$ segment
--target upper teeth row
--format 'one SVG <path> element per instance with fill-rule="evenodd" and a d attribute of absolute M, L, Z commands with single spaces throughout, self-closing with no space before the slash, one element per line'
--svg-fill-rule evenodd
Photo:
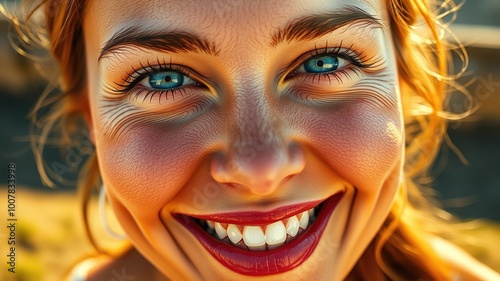
<path fill-rule="evenodd" d="M 266 244 L 268 249 L 272 249 L 284 244 L 288 234 L 291 238 L 296 236 L 300 228 L 304 230 L 308 227 L 310 221 L 314 216 L 314 209 L 310 209 L 299 214 L 264 226 L 247 226 L 231 224 L 224 224 L 207 220 L 206 222 L 210 230 L 215 230 L 218 238 L 222 240 L 227 236 L 233 244 L 237 244 L 242 240 L 247 247 L 251 250 L 266 250 Z"/>

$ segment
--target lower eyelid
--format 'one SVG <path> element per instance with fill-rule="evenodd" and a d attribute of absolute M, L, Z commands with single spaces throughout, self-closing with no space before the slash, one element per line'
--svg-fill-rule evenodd
<path fill-rule="evenodd" d="M 287 84 L 290 83 L 290 87 L 301 87 L 301 85 L 306 85 L 312 89 L 318 89 L 318 87 L 322 88 L 327 87 L 339 87 L 343 88 L 348 87 L 357 82 L 364 76 L 362 70 L 354 66 L 348 66 L 341 69 L 336 70 L 328 73 L 299 73 L 295 74 L 289 78 Z"/>
<path fill-rule="evenodd" d="M 127 95 L 130 101 L 134 103 L 138 103 L 144 107 L 145 103 L 154 104 L 160 104 L 167 105 L 173 103 L 179 103 L 179 98 L 182 98 L 187 95 L 186 90 L 184 87 L 169 89 L 156 89 L 144 86 L 140 86 L 136 85 Z"/>

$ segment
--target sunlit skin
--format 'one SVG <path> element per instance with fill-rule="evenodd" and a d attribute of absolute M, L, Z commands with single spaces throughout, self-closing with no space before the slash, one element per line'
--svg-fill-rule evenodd
<path fill-rule="evenodd" d="M 176 1 L 111 1 L 88 1 L 83 22 L 86 51 L 90 121 L 102 176 L 108 196 L 116 215 L 135 248 L 160 271 L 174 280 L 334 280 L 344 279 L 386 219 L 400 183 L 404 148 L 402 113 L 394 51 L 383 0 L 354 1 L 340 0 L 306 1 Z M 309 258 L 295 268 L 275 275 L 254 277 L 244 276 L 218 262 L 188 229 L 173 219 L 172 214 L 200 215 L 249 211 L 269 211 L 283 206 L 325 199 L 337 193 L 345 193 L 331 216 L 317 247 Z M 164 33 L 186 32 L 209 42 L 208 50 L 190 49 L 170 51 L 124 44 L 103 54 L 103 48 L 114 35 L 132 26 L 140 30 Z M 295 21 L 304 17 L 341 11 L 348 6 L 357 8 L 380 21 L 358 20 L 317 36 L 290 40 L 285 38 L 274 45 L 278 33 Z M 181 69 L 191 80 L 174 92 L 150 88 L 149 77 L 133 73 L 147 67 L 158 70 Z M 315 75 L 304 72 L 304 62 L 323 54 L 338 59 L 339 68 L 327 74 Z M 135 79 L 132 89 L 125 89 Z"/>

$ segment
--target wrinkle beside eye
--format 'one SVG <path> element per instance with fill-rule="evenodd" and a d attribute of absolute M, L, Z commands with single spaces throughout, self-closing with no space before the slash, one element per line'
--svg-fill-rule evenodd
<path fill-rule="evenodd" d="M 396 81 L 393 80 L 390 75 L 386 75 L 379 77 L 372 77 L 366 78 L 349 88 L 345 89 L 330 91 L 325 90 L 318 94 L 318 87 L 302 86 L 297 89 L 299 95 L 306 100 L 307 103 L 319 106 L 327 106 L 338 103 L 347 102 L 360 102 L 372 104 L 375 107 L 382 110 L 392 110 L 397 107 L 398 101 L 396 87 Z"/>

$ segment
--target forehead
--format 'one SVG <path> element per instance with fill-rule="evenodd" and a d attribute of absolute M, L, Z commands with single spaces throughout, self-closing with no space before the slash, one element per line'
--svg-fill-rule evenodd
<path fill-rule="evenodd" d="M 131 27 L 140 27 L 150 30 L 173 31 L 185 31 L 215 42 L 227 42 L 231 45 L 236 45 L 237 41 L 243 41 L 247 44 L 252 41 L 262 41 L 271 39 L 273 32 L 282 28 L 295 19 L 310 15 L 330 13 L 348 7 L 357 7 L 385 21 L 384 5 L 382 0 L 291 0 L 287 1 L 279 0 L 218 0 L 214 1 L 198 0 L 179 0 L 175 1 L 153 0 L 132 1 L 116 0 L 109 0 L 105 1 L 89 1 L 84 17 L 84 26 L 92 25 L 92 36 L 96 36 L 102 44 L 111 38 L 116 32 Z"/>

